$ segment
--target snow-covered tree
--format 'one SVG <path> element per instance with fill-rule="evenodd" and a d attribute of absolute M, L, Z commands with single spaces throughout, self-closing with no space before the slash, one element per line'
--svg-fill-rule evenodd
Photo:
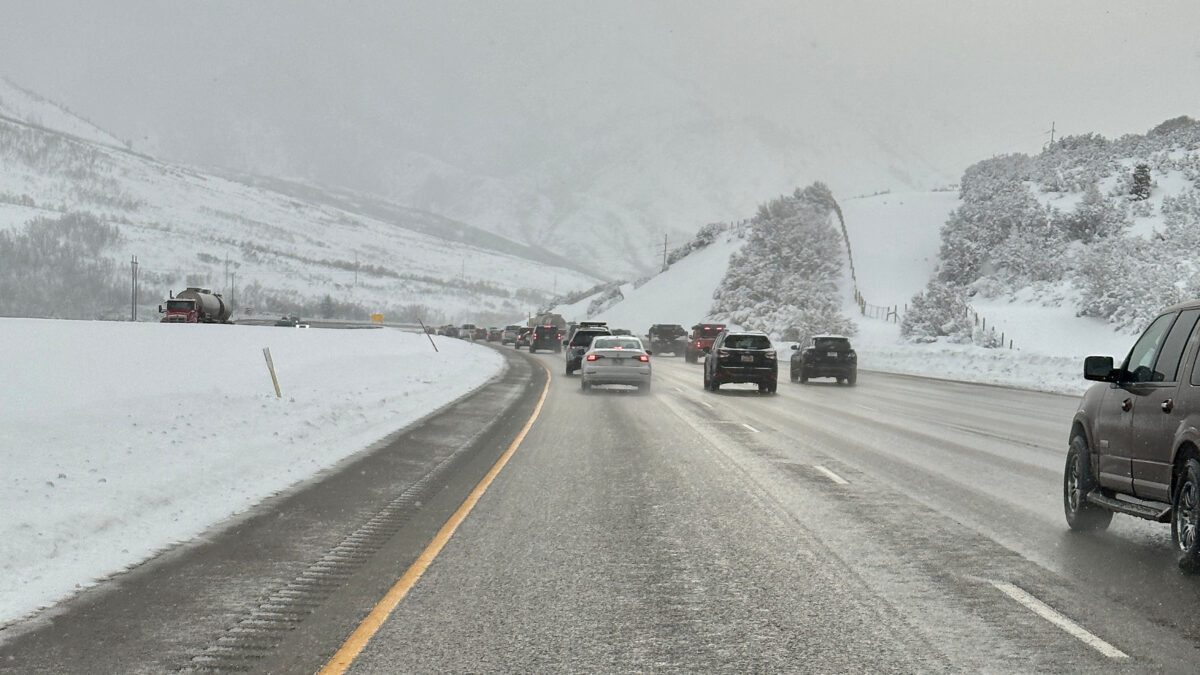
<path fill-rule="evenodd" d="M 836 203 L 829 189 L 820 182 L 761 205 L 751 224 L 744 247 L 731 258 L 727 272 L 715 293 L 711 314 L 720 320 L 778 334 L 790 328 L 801 328 L 807 335 L 829 332 L 852 334 L 854 325 L 840 314 L 841 301 L 837 285 L 842 273 L 844 253 L 840 234 L 830 219 Z"/>
<path fill-rule="evenodd" d="M 970 342 L 973 334 L 973 320 L 969 317 L 966 297 L 962 287 L 950 282 L 940 281 L 936 279 L 930 282 L 925 290 L 913 297 L 908 310 L 903 317 L 901 323 L 901 335 L 907 339 L 916 342 L 931 342 L 940 337 L 946 337 L 955 342 Z"/>
<path fill-rule="evenodd" d="M 1087 243 L 1115 234 L 1125 228 L 1128 223 L 1128 216 L 1122 205 L 1118 202 L 1111 201 L 1101 194 L 1097 185 L 1093 184 L 1088 186 L 1082 199 L 1071 213 L 1056 213 L 1053 219 L 1054 224 L 1068 240 L 1077 240 Z"/>
<path fill-rule="evenodd" d="M 1150 197 L 1151 189 L 1151 176 L 1149 164 L 1140 163 L 1136 165 L 1133 174 L 1133 182 L 1131 192 L 1131 196 L 1136 200 L 1145 200 Z"/>

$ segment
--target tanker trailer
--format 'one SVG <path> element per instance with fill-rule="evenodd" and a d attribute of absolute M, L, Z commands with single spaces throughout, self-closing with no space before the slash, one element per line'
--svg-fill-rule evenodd
<path fill-rule="evenodd" d="M 165 315 L 160 322 L 173 323 L 230 323 L 231 309 L 224 301 L 220 294 L 214 294 L 208 289 L 189 287 L 184 291 L 170 297 L 165 308 L 160 305 L 160 312 Z"/>

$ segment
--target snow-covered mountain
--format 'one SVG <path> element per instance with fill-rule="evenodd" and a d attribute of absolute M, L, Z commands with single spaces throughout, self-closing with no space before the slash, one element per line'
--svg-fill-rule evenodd
<path fill-rule="evenodd" d="M 124 146 L 122 142 L 110 134 L 61 105 L 23 88 L 4 77 L 0 77 L 0 117 L 5 117 L 50 130 L 72 135 L 96 143 L 112 146 Z"/>
<path fill-rule="evenodd" d="M 563 257 L 426 212 L 402 207 L 377 198 L 289 182 L 218 174 L 193 167 L 163 162 L 124 150 L 113 138 L 61 108 L 13 86 L 2 90 L 6 106 L 0 120 L 0 233 L 30 243 L 29 221 L 83 212 L 120 229 L 119 241 L 104 251 L 116 278 L 128 279 L 130 256 L 139 258 L 144 317 L 168 290 L 191 285 L 210 287 L 263 312 L 310 311 L 327 295 L 345 311 L 382 311 L 394 318 L 491 321 L 523 316 L 554 293 L 591 286 L 599 279 Z M 58 317 L 53 299 L 38 300 L 34 314 Z M 96 309 L 100 316 L 128 315 L 127 304 Z M 0 281 L 20 290 L 21 278 Z"/>

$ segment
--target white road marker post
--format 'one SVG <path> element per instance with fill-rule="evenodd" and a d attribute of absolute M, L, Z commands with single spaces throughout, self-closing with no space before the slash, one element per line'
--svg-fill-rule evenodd
<path fill-rule="evenodd" d="M 263 351 L 266 362 L 271 378 L 277 398 L 282 398 L 281 391 L 271 354 L 269 348 L 264 348 Z"/>

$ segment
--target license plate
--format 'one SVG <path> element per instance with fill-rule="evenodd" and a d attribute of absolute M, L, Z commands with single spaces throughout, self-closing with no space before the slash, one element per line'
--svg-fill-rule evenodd
<path fill-rule="evenodd" d="M 741 356 L 741 361 L 745 363 L 753 363 L 754 361 L 754 356 L 752 355 L 745 355 Z"/>
<path fill-rule="evenodd" d="M 836 358 L 838 354 L 838 353 L 834 351 L 829 351 L 831 352 L 827 352 L 827 356 L 832 358 Z"/>

